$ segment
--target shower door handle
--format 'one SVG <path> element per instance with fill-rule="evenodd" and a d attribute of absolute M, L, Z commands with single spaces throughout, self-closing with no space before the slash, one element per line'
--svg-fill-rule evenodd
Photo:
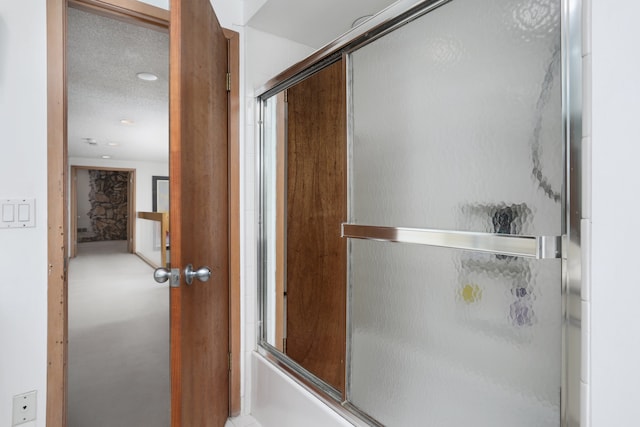
<path fill-rule="evenodd" d="M 379 241 L 417 244 L 458 249 L 539 259 L 554 259 L 562 257 L 563 236 L 533 236 L 447 230 L 425 229 L 376 226 L 342 223 L 342 237 Z"/>

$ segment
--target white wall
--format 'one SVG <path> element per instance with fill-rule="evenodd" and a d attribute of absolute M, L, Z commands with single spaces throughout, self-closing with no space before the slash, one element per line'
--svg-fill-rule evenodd
<path fill-rule="evenodd" d="M 307 57 L 315 50 L 311 47 L 282 38 L 247 26 L 245 29 L 246 68 L 245 79 L 245 85 L 247 96 L 251 97 L 252 102 L 255 95 L 260 95 L 255 92 L 269 80 L 292 65 Z M 247 117 L 249 123 L 249 117 Z"/>
<path fill-rule="evenodd" d="M 243 15 L 242 2 L 235 0 L 209 0 L 214 9 L 219 22 L 222 27 L 236 31 L 241 32 L 243 23 Z"/>
<path fill-rule="evenodd" d="M 169 6 L 170 0 L 138 0 L 140 1 L 157 7 L 169 10 Z"/>
<path fill-rule="evenodd" d="M 141 211 L 152 211 L 152 176 L 168 176 L 168 164 L 164 163 L 131 161 L 125 161 L 98 159 L 76 158 L 69 158 L 69 166 L 83 166 L 106 167 L 136 169 L 136 185 L 135 189 L 136 197 L 136 204 L 135 208 L 136 212 Z M 158 265 L 162 264 L 160 248 L 156 249 L 153 244 L 154 221 L 145 220 L 136 218 L 136 251 L 157 264 Z"/>
<path fill-rule="evenodd" d="M 640 147 L 639 134 L 635 126 L 640 116 L 640 58 L 637 54 L 640 28 L 636 20 L 640 14 L 640 3 L 632 1 L 615 2 L 615 5 L 593 0 L 592 21 L 592 94 L 593 98 L 592 145 L 593 195 L 592 218 L 591 353 L 591 404 L 592 426 L 598 427 L 638 425 L 638 414 L 640 374 L 640 275 L 638 271 L 640 228 L 637 221 L 640 210 L 640 179 L 638 175 L 640 160 Z"/>
<path fill-rule="evenodd" d="M 87 228 L 87 233 L 93 234 L 91 220 L 89 213 L 91 209 L 91 200 L 90 196 L 91 186 L 89 174 L 89 170 L 85 169 L 78 169 L 76 173 L 77 215 L 77 228 Z M 73 204 L 73 199 L 69 201 Z"/>
<path fill-rule="evenodd" d="M 37 391 L 37 421 L 22 424 L 26 427 L 44 426 L 46 402 L 47 297 L 47 169 L 46 154 L 47 125 L 46 106 L 46 1 L 42 0 L 0 1 L 0 147 L 0 198 L 14 198 L 23 197 L 36 199 L 36 227 L 26 229 L 0 229 L 0 270 L 2 274 L 0 287 L 0 426 L 11 426 L 12 396 L 33 390 Z"/>

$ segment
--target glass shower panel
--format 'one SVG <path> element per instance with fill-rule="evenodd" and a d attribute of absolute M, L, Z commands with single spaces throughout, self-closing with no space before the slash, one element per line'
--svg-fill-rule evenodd
<path fill-rule="evenodd" d="M 454 0 L 352 53 L 352 99 L 351 222 L 364 225 L 393 226 L 535 235 L 561 235 L 561 205 L 564 172 L 561 91 L 560 38 L 560 1 Z"/>
<path fill-rule="evenodd" d="M 500 259 L 490 254 L 471 254 L 456 250 L 415 245 L 353 240 L 351 244 L 352 297 L 351 302 L 352 338 L 351 345 L 350 402 L 386 426 L 427 426 L 450 427 L 466 426 L 485 427 L 508 426 L 529 427 L 558 426 L 560 418 L 561 302 L 559 297 L 561 260 L 529 260 L 521 258 Z"/>
<path fill-rule="evenodd" d="M 564 157 L 561 92 L 560 1 L 454 0 L 351 53 L 349 222 L 362 225 L 421 228 L 555 237 L 563 233 Z M 350 288 L 350 355 L 348 401 L 385 425 L 484 426 L 558 426 L 560 418 L 562 261 L 540 260 L 407 244 L 349 239 Z"/>

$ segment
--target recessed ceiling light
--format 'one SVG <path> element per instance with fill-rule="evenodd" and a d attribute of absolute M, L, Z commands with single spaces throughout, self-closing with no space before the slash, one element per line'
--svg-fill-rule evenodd
<path fill-rule="evenodd" d="M 113 157 L 109 155 L 102 155 L 101 158 L 104 159 L 110 159 Z"/>
<path fill-rule="evenodd" d="M 146 81 L 154 81 L 158 80 L 158 76 L 152 73 L 148 72 L 140 72 L 135 75 L 140 79 Z"/>
<path fill-rule="evenodd" d="M 93 138 L 82 138 L 83 142 L 84 142 L 91 145 L 97 145 L 97 141 Z"/>
<path fill-rule="evenodd" d="M 109 146 L 116 147 L 114 146 L 118 146 L 121 144 L 117 142 L 108 142 L 107 145 Z"/>
<path fill-rule="evenodd" d="M 121 119 L 120 122 L 122 124 L 129 125 L 134 124 L 134 121 L 130 119 Z"/>

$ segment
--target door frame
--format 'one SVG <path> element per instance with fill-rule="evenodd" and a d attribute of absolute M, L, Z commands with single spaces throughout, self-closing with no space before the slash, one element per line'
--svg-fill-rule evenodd
<path fill-rule="evenodd" d="M 47 358 L 46 425 L 50 427 L 66 427 L 68 332 L 68 283 L 67 278 L 69 227 L 69 211 L 67 141 L 67 107 L 66 52 L 67 10 L 69 6 L 140 25 L 168 31 L 169 23 L 169 11 L 133 0 L 47 0 L 47 172 L 47 249 L 48 286 L 47 319 Z M 240 413 L 240 250 L 240 162 L 240 96 L 239 33 L 229 30 L 224 31 L 229 43 L 229 70 L 231 81 L 229 92 L 229 141 L 230 233 L 230 327 L 229 336 L 231 352 L 229 410 L 231 417 Z"/>
<path fill-rule="evenodd" d="M 71 245 L 69 258 L 74 258 L 77 254 L 77 246 L 78 242 L 77 233 L 77 206 L 78 202 L 77 191 L 77 174 L 78 170 L 94 170 L 120 172 L 127 172 L 128 179 L 127 184 L 127 195 L 128 199 L 127 212 L 127 253 L 135 253 L 136 247 L 136 169 L 128 168 L 103 167 L 97 166 L 88 166 L 70 165 L 70 227 Z"/>

